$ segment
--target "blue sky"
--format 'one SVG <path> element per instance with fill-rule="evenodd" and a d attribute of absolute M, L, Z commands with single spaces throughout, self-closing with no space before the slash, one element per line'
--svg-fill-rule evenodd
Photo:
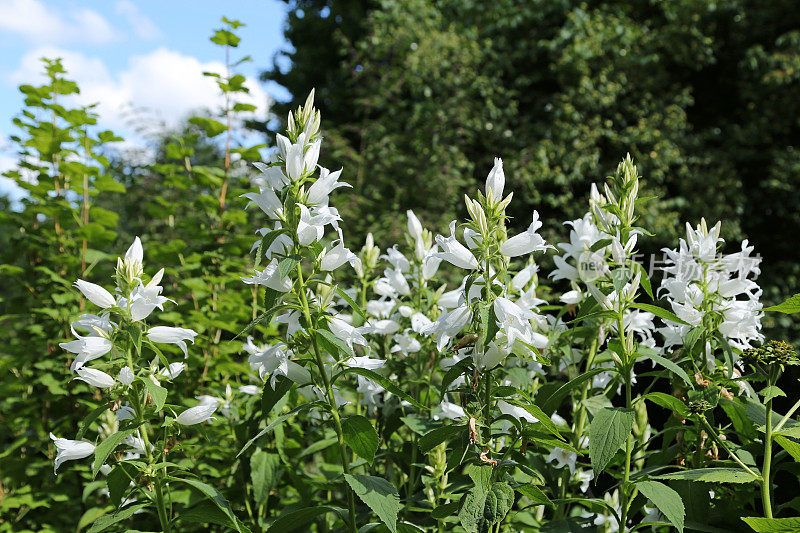
<path fill-rule="evenodd" d="M 233 57 L 250 56 L 254 59 L 236 70 L 248 77 L 253 101 L 265 113 L 269 98 L 285 99 L 288 95 L 278 86 L 263 86 L 256 80 L 259 71 L 270 64 L 276 52 L 286 46 L 282 32 L 287 5 L 279 0 L 237 0 L 228 2 L 172 0 L 0 0 L 0 153 L 0 171 L 13 164 L 13 149 L 5 140 L 12 131 L 11 118 L 20 111 L 22 100 L 16 88 L 21 83 L 40 82 L 40 56 L 61 56 L 73 79 L 79 83 L 83 94 L 77 99 L 79 103 L 99 103 L 100 123 L 135 141 L 136 136 L 130 129 L 131 117 L 151 117 L 153 123 L 175 124 L 197 107 L 213 107 L 219 102 L 211 79 L 202 77 L 202 70 L 219 70 L 224 59 L 221 49 L 207 41 L 223 15 L 244 22 L 246 26 L 237 30 L 243 40 Z M 9 190 L 8 182 L 0 184 L 0 194 Z"/>

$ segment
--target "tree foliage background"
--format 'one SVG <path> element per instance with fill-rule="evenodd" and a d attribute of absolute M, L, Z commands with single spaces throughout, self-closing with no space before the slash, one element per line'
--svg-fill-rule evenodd
<path fill-rule="evenodd" d="M 357 233 L 396 238 L 401 230 L 393 215 L 410 208 L 441 229 L 463 209 L 462 195 L 487 175 L 493 156 L 503 156 L 516 207 L 511 214 L 523 226 L 531 209 L 538 208 L 545 220 L 580 217 L 591 181 L 610 172 L 629 150 L 645 176 L 646 195 L 663 198 L 652 205 L 648 221 L 664 247 L 683 231 L 682 221 L 723 220 L 724 232 L 731 240 L 747 238 L 764 258 L 766 302 L 776 302 L 797 284 L 800 251 L 795 244 L 800 225 L 796 207 L 800 198 L 800 122 L 800 14 L 792 1 L 759 2 L 734 0 L 708 2 L 499 0 L 492 2 L 467 0 L 342 2 L 319 0 L 290 0 L 286 36 L 292 48 L 262 75 L 286 87 L 296 99 L 277 107 L 278 117 L 298 103 L 307 87 L 316 86 L 326 122 L 326 137 L 336 149 L 329 151 L 330 160 L 341 161 L 360 195 L 351 199 L 346 217 Z"/>

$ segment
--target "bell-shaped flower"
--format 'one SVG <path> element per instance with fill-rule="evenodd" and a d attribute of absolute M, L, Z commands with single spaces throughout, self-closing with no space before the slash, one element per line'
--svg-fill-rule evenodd
<path fill-rule="evenodd" d="M 330 224 L 336 220 L 338 215 L 334 215 L 328 210 L 325 211 L 316 209 L 312 212 L 308 207 L 302 204 L 298 204 L 301 212 L 297 227 L 297 233 L 298 241 L 301 246 L 307 246 L 323 238 L 325 225 Z"/>
<path fill-rule="evenodd" d="M 113 348 L 113 343 L 108 337 L 106 332 L 96 327 L 90 331 L 91 334 L 87 336 L 82 336 L 77 333 L 73 327 L 72 332 L 77 338 L 77 340 L 58 344 L 60 347 L 76 355 L 70 367 L 73 372 L 77 369 L 82 367 L 85 363 L 103 356 Z"/>
<path fill-rule="evenodd" d="M 438 250 L 438 246 L 434 245 L 428 250 L 424 254 L 422 258 L 422 274 L 423 280 L 427 280 L 431 279 L 436 275 L 442 260 L 441 258 L 437 256 Z"/>
<path fill-rule="evenodd" d="M 392 247 L 387 249 L 387 254 L 381 256 L 382 259 L 386 259 L 392 266 L 396 270 L 404 273 L 408 271 L 410 267 L 410 264 L 407 258 L 397 249 L 397 244 Z"/>
<path fill-rule="evenodd" d="M 490 201 L 497 202 L 502 199 L 505 183 L 505 179 L 502 160 L 501 158 L 494 158 L 494 165 L 487 177 L 485 187 L 486 196 Z"/>
<path fill-rule="evenodd" d="M 99 285 L 82 280 L 77 280 L 74 284 L 89 301 L 98 306 L 105 309 L 113 307 L 116 305 L 116 300 L 111 293 Z"/>
<path fill-rule="evenodd" d="M 251 192 L 241 195 L 241 197 L 247 198 L 257 205 L 269 218 L 282 218 L 283 214 L 283 205 L 273 189 L 266 187 L 261 187 L 258 193 Z"/>
<path fill-rule="evenodd" d="M 531 253 L 537 251 L 542 251 L 553 247 L 546 244 L 543 238 L 536 231 L 543 225 L 539 220 L 539 215 L 537 211 L 533 212 L 533 221 L 527 230 L 507 240 L 501 244 L 500 249 L 501 253 L 508 257 L 514 257 Z"/>
<path fill-rule="evenodd" d="M 351 368 L 358 368 L 372 370 L 376 370 L 384 367 L 386 363 L 386 360 L 375 359 L 365 356 L 353 356 L 343 361 L 342 364 Z"/>
<path fill-rule="evenodd" d="M 51 432 L 50 437 L 53 441 L 56 447 L 57 453 L 55 460 L 54 472 L 57 472 L 58 467 L 65 461 L 81 459 L 85 458 L 93 454 L 95 450 L 95 446 L 89 442 L 72 440 L 57 437 Z"/>
<path fill-rule="evenodd" d="M 279 269 L 279 264 L 277 258 L 273 258 L 262 271 L 255 270 L 253 277 L 245 277 L 241 278 L 244 283 L 249 284 L 255 284 L 262 285 L 280 292 L 286 292 L 290 290 L 292 285 L 291 279 L 287 276 L 282 276 Z"/>
<path fill-rule="evenodd" d="M 163 276 L 164 270 L 162 267 L 145 287 L 142 283 L 132 291 L 128 303 L 133 320 L 142 320 L 146 318 L 157 308 L 163 311 L 163 304 L 171 300 L 160 295 L 163 289 L 159 284 Z"/>
<path fill-rule="evenodd" d="M 194 342 L 194 337 L 199 334 L 191 329 L 176 327 L 160 326 L 156 326 L 150 328 L 147 332 L 147 336 L 150 341 L 156 343 L 163 343 L 174 344 L 180 347 L 186 357 L 188 356 L 186 341 Z"/>
<path fill-rule="evenodd" d="M 499 297 L 494 300 L 494 311 L 498 322 L 498 326 L 506 333 L 507 341 L 511 346 L 519 338 L 525 341 L 531 338 L 532 329 L 529 321 L 536 317 L 536 313 L 522 308 L 507 298 Z"/>
<path fill-rule="evenodd" d="M 352 348 L 353 344 L 357 344 L 367 346 L 368 342 L 361 333 L 358 328 L 356 328 L 339 318 L 335 317 L 329 317 L 328 326 L 331 332 L 338 338 L 348 344 Z"/>
<path fill-rule="evenodd" d="M 407 224 L 409 235 L 416 241 L 421 241 L 422 237 L 423 229 L 421 223 L 417 217 L 412 210 L 408 210 L 406 214 L 407 214 L 408 220 Z"/>
<path fill-rule="evenodd" d="M 538 271 L 538 267 L 534 262 L 521 269 L 516 275 L 513 276 L 511 283 L 512 288 L 518 291 L 522 291 L 533 277 Z"/>
<path fill-rule="evenodd" d="M 460 332 L 469 321 L 472 316 L 471 308 L 465 304 L 441 315 L 436 321 L 420 329 L 422 334 L 434 337 L 437 342 L 437 347 L 440 351 L 449 343 L 452 338 Z"/>
<path fill-rule="evenodd" d="M 421 350 L 421 343 L 416 338 L 412 336 L 406 331 L 400 334 L 396 334 L 393 338 L 396 343 L 391 349 L 391 353 L 401 352 L 406 355 L 418 352 Z"/>
<path fill-rule="evenodd" d="M 495 342 L 492 342 L 483 349 L 476 348 L 473 352 L 472 356 L 476 367 L 479 370 L 490 370 L 494 368 L 498 365 L 508 356 L 508 352 L 499 348 Z"/>
<path fill-rule="evenodd" d="M 478 261 L 468 248 L 456 240 L 455 235 L 455 231 L 456 221 L 452 221 L 449 226 L 450 230 L 450 237 L 436 236 L 436 242 L 442 250 L 434 255 L 458 267 L 471 270 L 478 268 Z"/>
<path fill-rule="evenodd" d="M 466 413 L 462 407 L 446 400 L 443 400 L 438 407 L 438 413 L 434 414 L 434 419 L 438 419 L 445 418 L 455 420 L 466 417 Z"/>
<path fill-rule="evenodd" d="M 320 177 L 308 188 L 307 199 L 308 203 L 312 205 L 328 205 L 330 193 L 337 188 L 342 187 L 352 187 L 350 184 L 338 181 L 341 175 L 342 170 L 331 172 L 327 169 L 320 167 Z"/>
<path fill-rule="evenodd" d="M 370 319 L 363 327 L 365 331 L 375 334 L 382 335 L 390 335 L 396 333 L 401 328 L 397 321 L 389 319 L 376 320 Z"/>
<path fill-rule="evenodd" d="M 528 411 L 521 407 L 513 405 L 503 400 L 499 400 L 497 406 L 501 413 L 507 415 L 511 416 L 519 420 L 523 420 L 529 423 L 533 423 L 538 422 L 538 419 L 528 412 Z"/>
<path fill-rule="evenodd" d="M 389 268 L 384 269 L 384 277 L 395 292 L 401 295 L 410 295 L 410 288 L 407 280 L 402 271 Z"/>
<path fill-rule="evenodd" d="M 359 402 L 360 403 L 372 407 L 380 407 L 382 404 L 381 399 L 378 397 L 386 391 L 382 386 L 363 376 L 359 375 L 357 377 L 357 387 L 356 392 L 363 395 Z"/>
<path fill-rule="evenodd" d="M 117 378 L 122 384 L 126 386 L 130 386 L 134 380 L 135 376 L 131 368 L 127 366 L 121 368 Z"/>
<path fill-rule="evenodd" d="M 353 252 L 344 246 L 340 234 L 340 238 L 337 245 L 325 252 L 320 262 L 320 269 L 323 271 L 332 271 L 337 269 L 347 262 L 349 262 L 353 268 L 357 269 L 356 265 L 360 265 L 361 261 Z"/>
<path fill-rule="evenodd" d="M 83 381 L 92 386 L 100 388 L 108 388 L 115 385 L 115 381 L 112 376 L 104 372 L 98 370 L 85 367 L 81 367 L 76 369 L 75 373 L 79 376 L 73 379 L 75 379 Z"/>
<path fill-rule="evenodd" d="M 574 452 L 557 447 L 555 447 L 551 452 L 546 459 L 547 462 L 555 462 L 555 467 L 560 469 L 566 466 L 569 468 L 571 474 L 574 474 L 576 466 L 577 454 Z"/>
<path fill-rule="evenodd" d="M 199 424 L 215 417 L 212 416 L 219 406 L 219 402 L 210 402 L 205 404 L 201 403 L 200 405 L 187 409 L 178 415 L 176 420 L 180 424 L 185 426 Z"/>
<path fill-rule="evenodd" d="M 156 375 L 160 378 L 170 380 L 177 378 L 187 367 L 186 363 L 178 362 L 170 363 L 167 368 L 163 368 L 158 371 Z"/>
<path fill-rule="evenodd" d="M 263 174 L 254 181 L 261 184 L 262 184 L 276 191 L 280 191 L 289 181 L 278 165 L 268 165 L 261 162 L 254 162 L 253 165 Z"/>
<path fill-rule="evenodd" d="M 412 330 L 418 333 L 422 333 L 423 329 L 429 325 L 434 324 L 432 320 L 422 313 L 416 312 L 410 316 Z"/>
<path fill-rule="evenodd" d="M 564 303 L 570 305 L 574 305 L 580 303 L 583 299 L 583 293 L 577 290 L 572 290 L 564 293 L 559 299 Z"/>

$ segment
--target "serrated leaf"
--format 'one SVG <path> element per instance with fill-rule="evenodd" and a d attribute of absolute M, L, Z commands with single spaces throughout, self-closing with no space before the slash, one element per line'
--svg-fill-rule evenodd
<path fill-rule="evenodd" d="M 638 309 L 652 313 L 660 318 L 684 325 L 691 325 L 686 322 L 670 311 L 654 305 L 635 302 L 630 306 Z"/>
<path fill-rule="evenodd" d="M 537 503 L 550 507 L 554 507 L 553 503 L 543 491 L 533 484 L 528 483 L 523 485 L 520 485 L 514 488 L 516 491 Z"/>
<path fill-rule="evenodd" d="M 189 485 L 202 493 L 212 502 L 231 520 L 232 524 L 236 524 L 236 529 L 240 531 L 239 522 L 232 510 L 230 504 L 224 496 L 215 488 L 205 483 L 192 479 L 169 476 L 168 479 L 172 481 L 184 483 Z"/>
<path fill-rule="evenodd" d="M 168 392 L 166 388 L 157 385 L 148 377 L 139 378 L 144 384 L 157 412 L 162 410 L 165 404 Z"/>
<path fill-rule="evenodd" d="M 663 479 L 670 480 L 672 479 L 711 483 L 749 483 L 758 479 L 746 471 L 741 469 L 731 468 L 703 468 L 653 476 L 656 479 Z"/>
<path fill-rule="evenodd" d="M 345 442 L 353 451 L 356 455 L 372 463 L 380 441 L 378 434 L 370 421 L 365 417 L 361 415 L 353 415 L 346 418 L 342 421 L 342 429 Z"/>
<path fill-rule="evenodd" d="M 344 474 L 345 479 L 356 495 L 376 514 L 392 533 L 397 533 L 397 516 L 402 507 L 398 492 L 392 484 L 383 478 L 365 475 Z"/>
<path fill-rule="evenodd" d="M 645 395 L 643 398 L 672 411 L 675 412 L 684 417 L 688 417 L 690 413 L 685 403 L 680 399 L 665 393 L 657 392 L 653 392 Z"/>
<path fill-rule="evenodd" d="M 480 310 L 480 314 L 483 336 L 483 345 L 486 346 L 492 341 L 500 329 L 497 323 L 497 318 L 494 310 L 494 306 L 490 304 Z"/>
<path fill-rule="evenodd" d="M 762 309 L 765 311 L 769 311 L 778 312 L 786 314 L 792 314 L 800 312 L 800 294 L 795 294 L 785 301 L 777 305 L 769 307 Z"/>
<path fill-rule="evenodd" d="M 119 506 L 125 493 L 129 488 L 136 475 L 137 471 L 136 467 L 132 464 L 123 462 L 116 465 L 106 477 L 106 483 L 109 493 L 109 497 L 111 501 L 115 506 Z"/>
<path fill-rule="evenodd" d="M 690 388 L 694 388 L 694 385 L 686 372 L 678 365 L 672 361 L 659 355 L 651 354 L 647 356 L 647 357 L 675 374 L 688 384 Z"/>
<path fill-rule="evenodd" d="M 300 528 L 307 525 L 323 514 L 334 512 L 344 519 L 347 515 L 347 510 L 340 508 L 322 505 L 317 505 L 313 507 L 291 510 L 283 513 L 273 522 L 267 530 L 269 532 L 277 532 L 281 533 L 295 531 Z"/>
<path fill-rule="evenodd" d="M 93 474 L 92 478 L 95 478 L 109 455 L 125 438 L 133 433 L 137 429 L 133 428 L 120 431 L 111 435 L 97 446 L 94 453 Z"/>
<path fill-rule="evenodd" d="M 136 512 L 148 506 L 150 503 L 143 503 L 130 506 L 117 512 L 99 517 L 94 523 L 87 533 L 99 533 L 120 522 L 127 519 Z"/>
<path fill-rule="evenodd" d="M 757 533 L 787 533 L 800 531 L 800 517 L 780 518 L 748 517 L 744 517 L 741 519 Z"/>
<path fill-rule="evenodd" d="M 685 508 L 680 496 L 676 491 L 664 484 L 656 481 L 647 480 L 636 483 L 636 488 L 657 507 L 662 514 L 674 525 L 679 532 L 683 532 L 685 516 Z"/>
<path fill-rule="evenodd" d="M 360 317 L 366 322 L 368 318 L 365 312 L 361 308 L 344 290 L 337 286 L 336 289 L 337 292 Z"/>
<path fill-rule="evenodd" d="M 584 373 L 560 387 L 550 395 L 542 399 L 538 397 L 535 399 L 541 402 L 540 406 L 544 412 L 550 414 L 554 413 L 561 403 L 562 400 L 573 390 L 581 385 L 585 382 L 590 380 L 596 375 L 600 373 L 610 371 L 606 368 L 596 368 Z"/>
<path fill-rule="evenodd" d="M 426 433 L 419 439 L 417 443 L 423 454 L 428 453 L 440 444 L 446 441 L 451 437 L 465 430 L 467 428 L 462 425 L 447 425 L 435 429 Z"/>
<path fill-rule="evenodd" d="M 604 408 L 596 414 L 589 426 L 589 450 L 592 467 L 597 474 L 603 471 L 614 456 L 625 444 L 631 432 L 635 419 L 635 413 L 633 409 L 621 408 Z"/>
<path fill-rule="evenodd" d="M 266 502 L 270 492 L 276 487 L 282 475 L 281 462 L 279 455 L 270 453 L 263 450 L 258 450 L 250 457 L 251 480 L 253 485 L 254 501 L 258 506 Z"/>

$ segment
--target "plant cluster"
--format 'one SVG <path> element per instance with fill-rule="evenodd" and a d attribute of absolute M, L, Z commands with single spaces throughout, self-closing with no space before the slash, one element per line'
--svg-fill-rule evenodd
<path fill-rule="evenodd" d="M 173 247 L 179 261 L 149 277 L 145 272 L 143 242 L 138 236 L 108 274 L 113 290 L 92 282 L 104 279 L 92 266 L 71 261 L 49 278 L 59 290 L 20 298 L 19 305 L 43 305 L 48 328 L 15 316 L 3 318 L 47 337 L 52 349 L 24 364 L 4 354 L 4 362 L 28 388 L 24 401 L 42 384 L 29 377 L 37 368 L 50 369 L 49 395 L 64 396 L 65 411 L 50 432 L 47 411 L 16 438 L 2 457 L 48 456 L 57 471 L 56 486 L 80 500 L 81 515 L 61 522 L 36 522 L 32 489 L 16 484 L 27 466 L 14 462 L 15 484 L 0 502 L 2 529 L 57 529 L 67 523 L 96 532 L 116 530 L 361 531 L 634 531 L 791 530 L 800 524 L 800 504 L 776 489 L 781 483 L 796 489 L 800 446 L 799 400 L 779 387 L 799 360 L 789 344 L 767 338 L 760 325 L 765 311 L 800 312 L 800 295 L 768 310 L 760 304 L 760 260 L 746 240 L 732 253 L 724 253 L 720 224 L 689 226 L 656 278 L 637 256 L 642 242 L 652 236 L 643 219 L 642 179 L 630 155 L 623 159 L 613 175 L 591 187 L 584 216 L 568 222 L 568 241 L 549 244 L 539 232 L 550 223 L 534 210 L 515 231 L 502 159 L 495 159 L 482 189 L 464 197 L 467 219 L 451 221 L 445 234 L 430 232 L 412 210 L 405 213 L 402 242 L 381 248 L 370 234 L 360 248 L 345 240 L 346 222 L 335 205 L 348 187 L 346 171 L 320 166 L 325 130 L 312 93 L 289 117 L 267 160 L 254 162 L 258 148 L 232 147 L 233 115 L 253 110 L 232 102 L 243 81 L 230 72 L 216 76 L 226 99 L 223 123 L 207 116 L 193 121 L 211 139 L 222 135 L 220 164 L 192 164 L 197 133 L 168 140 L 167 159 L 154 168 L 169 184 L 197 190 L 195 224 L 167 229 L 194 241 L 176 246 L 154 232 L 147 236 L 148 248 Z M 89 191 L 104 184 L 105 161 L 74 167 L 86 175 L 80 195 L 64 192 L 75 152 L 43 151 L 42 131 L 88 142 L 92 136 L 72 137 L 28 114 L 24 159 L 39 174 L 25 208 L 9 216 L 36 224 L 58 247 L 47 257 L 92 257 L 86 245 L 67 238 L 66 218 L 78 226 L 69 230 L 89 241 L 86 219 L 65 214 L 91 212 Z M 64 85 L 53 70 L 49 88 L 28 91 L 56 117 L 73 117 L 49 100 Z M 211 40 L 229 50 L 238 46 L 238 21 L 227 21 Z M 23 258 L 3 267 L 24 279 Z M 540 277 L 548 254 L 556 267 Z M 34 205 L 54 208 L 29 218 Z M 32 455 L 27 447 L 50 436 Z M 234 205 L 233 189 L 248 202 Z M 98 272 L 107 255 L 97 252 Z"/>

